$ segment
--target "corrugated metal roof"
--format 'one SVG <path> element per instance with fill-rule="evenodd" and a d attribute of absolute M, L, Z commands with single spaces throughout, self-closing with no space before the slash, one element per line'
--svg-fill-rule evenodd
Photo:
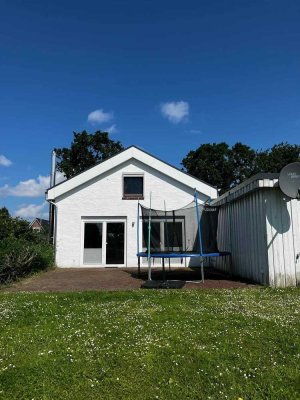
<path fill-rule="evenodd" d="M 226 192 L 222 195 L 216 199 L 211 202 L 212 205 L 221 205 L 235 200 L 241 197 L 246 195 L 251 192 L 263 188 L 272 188 L 279 187 L 278 181 L 279 177 L 279 173 L 258 173 L 232 189 Z"/>

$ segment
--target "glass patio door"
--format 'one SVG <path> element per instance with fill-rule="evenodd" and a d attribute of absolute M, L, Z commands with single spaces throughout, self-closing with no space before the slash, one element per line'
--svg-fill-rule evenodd
<path fill-rule="evenodd" d="M 106 233 L 106 264 L 124 264 L 124 249 L 125 227 L 125 222 L 107 222 Z"/>
<path fill-rule="evenodd" d="M 102 264 L 102 255 L 103 257 L 102 251 L 103 243 L 102 245 L 103 239 L 102 241 L 103 233 L 103 223 L 99 222 L 84 222 L 84 238 L 83 261 L 84 264 L 89 264 L 93 265 Z"/>
<path fill-rule="evenodd" d="M 125 265 L 125 222 L 115 220 L 102 220 L 83 220 L 83 256 L 82 261 L 83 265 L 99 266 L 110 265 Z"/>

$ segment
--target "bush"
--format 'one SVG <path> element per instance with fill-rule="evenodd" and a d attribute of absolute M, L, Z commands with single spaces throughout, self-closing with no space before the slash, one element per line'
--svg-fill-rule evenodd
<path fill-rule="evenodd" d="M 6 283 L 33 272 L 48 268 L 53 265 L 53 248 L 50 244 L 43 242 L 38 243 L 30 242 L 24 239 L 18 239 L 14 237 L 8 237 L 0 242 L 0 283 Z"/>
<path fill-rule="evenodd" d="M 31 242 L 37 242 L 41 241 L 40 235 L 34 232 L 30 227 L 29 222 L 18 217 L 11 217 L 7 209 L 4 207 L 0 209 L 0 239 L 1 241 L 9 237 L 11 238 L 13 237 L 19 239 L 24 239 Z"/>
<path fill-rule="evenodd" d="M 0 283 L 4 283 L 9 282 L 33 272 L 53 266 L 53 247 L 47 241 L 47 236 L 33 232 L 28 221 L 10 216 L 8 211 L 4 206 L 0 210 Z"/>

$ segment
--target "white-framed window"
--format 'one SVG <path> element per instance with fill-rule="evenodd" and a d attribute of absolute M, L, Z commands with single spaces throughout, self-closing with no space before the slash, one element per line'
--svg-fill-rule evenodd
<path fill-rule="evenodd" d="M 143 199 L 144 197 L 144 175 L 142 174 L 123 174 L 123 199 L 126 200 L 130 200 Z"/>
<path fill-rule="evenodd" d="M 152 252 L 159 252 L 158 249 L 163 252 L 170 251 L 177 251 L 184 250 L 186 246 L 184 242 L 184 218 L 177 218 L 175 222 L 171 219 L 163 219 L 154 217 L 151 221 L 151 229 L 150 244 L 150 248 Z M 142 245 L 143 251 L 146 251 L 148 247 L 148 220 L 142 220 Z"/>

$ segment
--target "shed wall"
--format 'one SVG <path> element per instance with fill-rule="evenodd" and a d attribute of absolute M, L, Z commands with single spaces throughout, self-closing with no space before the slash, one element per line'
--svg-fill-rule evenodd
<path fill-rule="evenodd" d="M 279 188 L 264 190 L 264 195 L 266 207 L 267 248 L 268 250 L 269 276 L 269 285 L 277 287 L 286 287 L 300 285 L 300 201 L 295 199 L 288 198 L 281 192 Z"/>
<path fill-rule="evenodd" d="M 219 248 L 223 250 L 229 250 L 232 254 L 231 270 L 233 274 L 264 284 L 276 287 L 284 287 L 300 285 L 300 201 L 285 197 L 278 187 L 268 187 L 263 183 L 263 187 L 222 205 L 220 209 L 218 234 Z M 217 259 L 216 267 L 230 272 L 229 264 L 226 265 L 223 259 Z"/>
<path fill-rule="evenodd" d="M 268 262 L 266 242 L 266 230 L 264 206 L 263 195 L 261 191 L 255 191 L 246 196 L 225 204 L 220 209 L 219 218 L 218 241 L 220 250 L 229 250 L 232 254 L 230 263 L 226 262 L 225 258 L 218 258 L 215 262 L 217 268 L 224 270 L 238 276 L 261 283 L 267 284 L 268 268 Z"/>

